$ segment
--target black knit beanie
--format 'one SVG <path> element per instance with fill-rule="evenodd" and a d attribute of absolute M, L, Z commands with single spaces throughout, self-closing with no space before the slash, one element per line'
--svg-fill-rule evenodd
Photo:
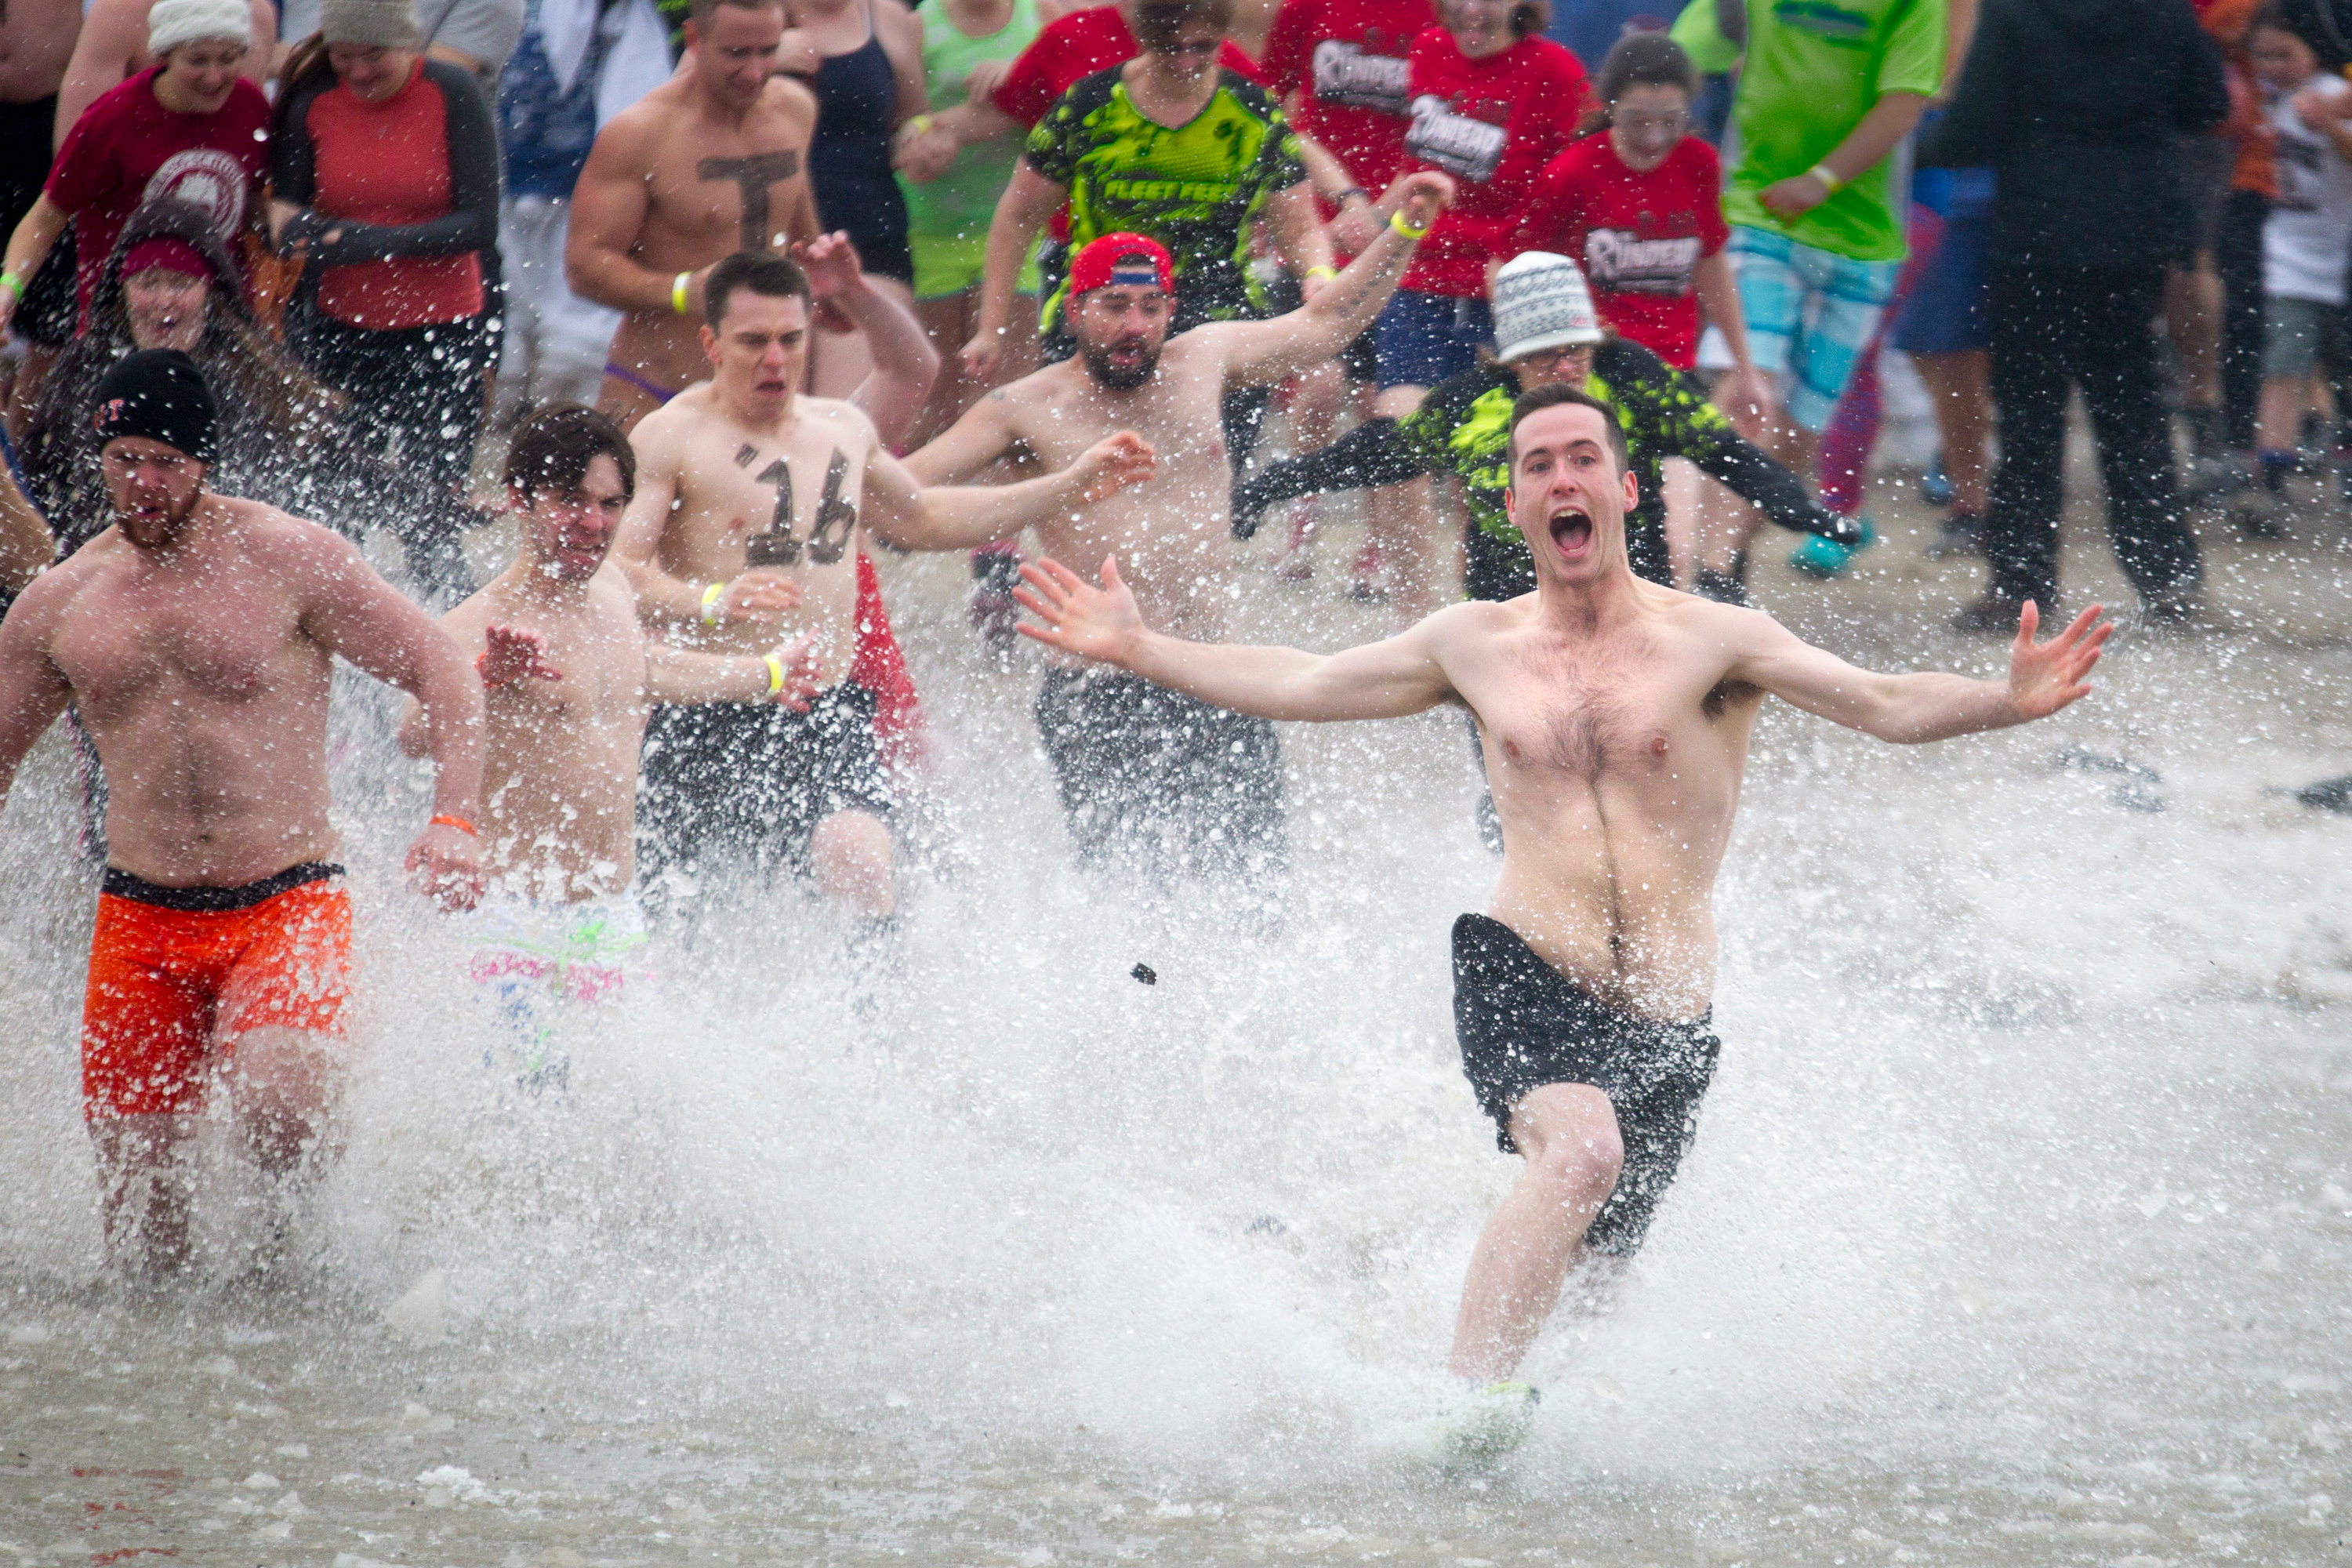
<path fill-rule="evenodd" d="M 117 363 L 102 378 L 96 391 L 95 431 L 101 445 L 121 437 L 144 437 L 168 444 L 189 457 L 209 464 L 216 456 L 217 402 L 197 366 L 186 353 L 174 348 L 136 351 Z"/>

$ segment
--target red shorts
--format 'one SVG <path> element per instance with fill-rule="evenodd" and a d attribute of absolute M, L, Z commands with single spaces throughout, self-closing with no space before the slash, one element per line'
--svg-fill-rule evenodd
<path fill-rule="evenodd" d="M 257 1029 L 280 1026 L 341 1037 L 347 997 L 352 929 L 350 906 L 337 868 L 313 862 L 240 889 L 165 889 L 110 868 L 100 903 L 86 992 L 82 1044 L 85 1115 L 91 1121 L 132 1115 L 189 1113 L 203 1110 L 208 1078 L 232 1059 L 236 1037 Z"/>

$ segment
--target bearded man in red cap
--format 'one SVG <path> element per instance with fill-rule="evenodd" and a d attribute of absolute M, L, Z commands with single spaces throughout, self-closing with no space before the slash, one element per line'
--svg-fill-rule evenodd
<path fill-rule="evenodd" d="M 1268 321 L 1213 321 L 1170 337 L 1175 299 L 1170 253 L 1139 234 L 1103 235 L 1073 255 L 1064 315 L 1076 354 L 988 395 L 947 432 L 905 461 L 923 485 L 962 483 L 1002 458 L 1059 468 L 1113 431 L 1135 430 L 1156 453 L 1155 477 L 1087 509 L 1036 524 L 1045 553 L 1091 576 L 1113 555 L 1150 621 L 1192 641 L 1223 640 L 1237 547 L 1227 526 L 1232 468 L 1220 408 L 1229 389 L 1272 384 L 1335 357 L 1378 313 L 1454 190 L 1445 176 L 1426 172 L 1402 178 L 1383 199 L 1388 225 L 1340 275 L 1301 309 Z M 1050 668 L 1034 710 L 1076 849 L 1088 863 L 1125 861 L 1148 873 L 1270 879 L 1287 863 L 1279 749 L 1271 724 L 1184 697 L 1116 669 Z"/>

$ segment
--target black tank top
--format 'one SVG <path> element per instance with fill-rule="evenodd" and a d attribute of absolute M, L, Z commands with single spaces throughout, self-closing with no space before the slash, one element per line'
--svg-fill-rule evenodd
<path fill-rule="evenodd" d="M 845 55 L 822 57 L 817 71 L 807 79 L 820 104 L 819 121 L 809 151 L 809 172 L 821 218 L 828 230 L 845 230 L 857 247 L 867 272 L 912 282 L 906 205 L 890 163 L 897 94 L 891 65 L 867 10 L 868 37 L 863 47 Z"/>

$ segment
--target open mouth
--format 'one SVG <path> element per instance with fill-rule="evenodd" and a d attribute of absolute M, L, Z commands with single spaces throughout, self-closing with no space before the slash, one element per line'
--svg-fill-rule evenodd
<path fill-rule="evenodd" d="M 1591 518 L 1581 511 L 1572 509 L 1562 509 L 1553 514 L 1549 521 L 1549 531 L 1556 547 L 1564 554 L 1574 555 L 1581 553 L 1591 544 L 1593 531 Z"/>
<path fill-rule="evenodd" d="M 786 378 L 778 377 L 774 378 L 761 378 L 755 382 L 755 390 L 761 395 L 782 395 L 789 390 L 790 383 Z"/>

